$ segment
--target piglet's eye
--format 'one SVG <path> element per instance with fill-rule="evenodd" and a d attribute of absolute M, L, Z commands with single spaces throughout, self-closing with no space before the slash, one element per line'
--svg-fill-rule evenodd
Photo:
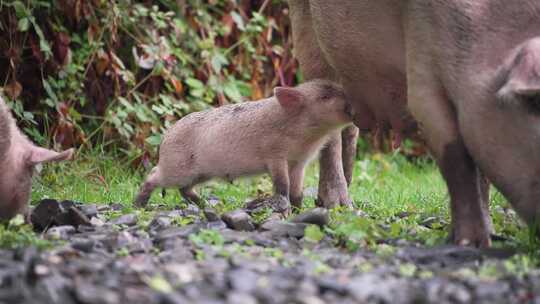
<path fill-rule="evenodd" d="M 327 100 L 331 99 L 331 95 L 329 94 L 324 94 L 320 96 L 320 99 L 324 101 L 329 101 Z"/>

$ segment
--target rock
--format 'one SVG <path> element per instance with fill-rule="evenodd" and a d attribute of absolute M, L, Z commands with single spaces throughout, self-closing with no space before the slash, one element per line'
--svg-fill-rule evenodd
<path fill-rule="evenodd" d="M 81 303 L 88 304 L 95 304 L 99 303 L 108 304 L 115 304 L 120 302 L 120 298 L 119 295 L 111 290 L 105 288 L 101 288 L 89 283 L 78 283 L 75 289 L 75 296 L 77 300 Z"/>
<path fill-rule="evenodd" d="M 215 210 L 211 208 L 205 208 L 204 210 L 204 214 L 208 222 L 220 221 L 220 217 L 219 216 Z"/>
<path fill-rule="evenodd" d="M 200 212 L 200 211 L 199 207 L 193 204 L 188 204 L 186 208 L 182 209 L 183 214 L 186 216 L 199 216 Z"/>
<path fill-rule="evenodd" d="M 226 223 L 221 220 L 217 221 L 215 221 L 206 223 L 206 228 L 209 229 L 222 230 L 227 228 L 227 227 Z"/>
<path fill-rule="evenodd" d="M 96 242 L 95 241 L 91 239 L 81 238 L 72 238 L 71 241 L 71 245 L 74 249 L 82 251 L 87 253 L 92 251 L 94 247 Z"/>
<path fill-rule="evenodd" d="M 84 204 L 79 207 L 79 208 L 82 213 L 89 218 L 91 218 L 97 215 L 98 214 L 98 210 L 97 205 L 93 204 Z"/>
<path fill-rule="evenodd" d="M 415 303 L 416 298 L 415 289 L 406 279 L 400 279 L 386 275 L 380 275 L 369 273 L 353 278 L 348 285 L 348 292 L 359 302 L 364 303 L 368 302 L 379 303 Z"/>
<path fill-rule="evenodd" d="M 105 223 L 105 222 L 99 218 L 95 217 L 92 217 L 90 221 L 90 224 L 93 226 L 100 227 L 106 224 Z"/>
<path fill-rule="evenodd" d="M 155 236 L 155 240 L 158 242 L 164 241 L 164 240 L 172 238 L 186 238 L 190 235 L 199 232 L 201 228 L 201 226 L 196 224 L 190 224 L 192 225 L 188 225 L 180 227 L 172 227 L 165 229 L 161 231 Z"/>
<path fill-rule="evenodd" d="M 309 210 L 298 215 L 293 218 L 290 222 L 301 223 L 312 224 L 317 225 L 321 227 L 328 225 L 330 219 L 328 210 L 324 208 L 315 208 L 310 210 Z"/>
<path fill-rule="evenodd" d="M 450 303 L 471 303 L 472 298 L 471 294 L 465 286 L 451 282 L 446 279 L 435 278 L 428 281 L 425 286 L 426 292 L 427 302 Z"/>
<path fill-rule="evenodd" d="M 246 293 L 250 293 L 254 291 L 257 287 L 257 281 L 259 277 L 256 273 L 250 270 L 243 268 L 239 268 L 231 270 L 227 273 L 227 277 L 231 288 L 236 291 Z"/>
<path fill-rule="evenodd" d="M 240 210 L 236 210 L 232 211 L 226 213 L 222 215 L 222 220 L 226 223 L 229 228 L 236 230 L 247 231 L 252 231 L 256 229 L 249 215 L 244 211 Z"/>
<path fill-rule="evenodd" d="M 76 230 L 75 227 L 68 225 L 62 225 L 64 226 L 59 226 L 53 227 L 47 230 L 45 236 L 50 239 L 60 239 L 65 240 L 69 239 L 70 236 L 75 233 Z"/>
<path fill-rule="evenodd" d="M 482 258 L 482 254 L 481 250 L 469 247 L 456 246 L 452 245 L 445 245 L 431 248 L 425 248 L 409 247 L 398 250 L 396 256 L 407 261 L 417 264 L 425 265 L 434 264 L 442 266 L 452 266 L 461 265 L 468 262 L 479 260 Z"/>
<path fill-rule="evenodd" d="M 162 230 L 171 226 L 172 222 L 172 218 L 165 216 L 158 215 L 150 222 L 149 227 L 148 227 L 150 231 L 157 231 Z"/>
<path fill-rule="evenodd" d="M 77 208 L 76 204 L 72 201 L 63 201 L 59 203 L 58 201 L 50 199 L 46 199 L 39 202 L 37 206 L 33 210 L 31 216 L 31 222 L 36 230 L 42 231 L 51 226 L 60 226 L 69 225 L 77 227 L 80 225 L 90 225 L 91 222 L 89 218 Z"/>
<path fill-rule="evenodd" d="M 70 206 L 60 213 L 55 216 L 54 221 L 55 225 L 72 225 L 76 227 L 80 225 L 91 225 L 90 219 L 84 214 L 74 206 Z"/>
<path fill-rule="evenodd" d="M 32 224 L 36 230 L 41 231 L 45 230 L 48 226 L 53 225 L 54 217 L 61 212 L 59 201 L 51 199 L 44 199 L 39 202 L 33 210 L 30 218 Z"/>
<path fill-rule="evenodd" d="M 285 197 L 281 195 L 275 195 L 270 197 L 260 198 L 255 199 L 246 203 L 246 209 L 249 213 L 253 213 L 258 212 L 266 208 L 271 208 L 274 212 L 284 214 L 288 214 L 290 211 L 290 204 L 289 200 Z"/>
<path fill-rule="evenodd" d="M 227 293 L 227 303 L 230 304 L 256 304 L 258 303 L 256 299 L 252 296 L 251 295 L 246 293 L 236 292 L 232 291 L 234 292 L 231 292 Z"/>
<path fill-rule="evenodd" d="M 126 215 L 121 215 L 121 216 L 111 221 L 110 220 L 110 224 L 117 225 L 121 225 L 132 226 L 136 224 L 138 220 L 137 215 L 135 214 L 124 214 Z"/>
<path fill-rule="evenodd" d="M 202 275 L 200 269 L 195 264 L 191 263 L 169 263 L 164 266 L 164 268 L 167 273 L 172 280 L 171 281 L 172 285 L 181 285 L 199 281 L 202 280 Z"/>
<path fill-rule="evenodd" d="M 338 282 L 335 278 L 322 277 L 317 280 L 317 283 L 321 292 L 324 293 L 330 291 L 343 296 L 347 294 L 348 290 L 346 285 Z"/>
<path fill-rule="evenodd" d="M 286 237 L 303 238 L 305 229 L 309 224 L 301 223 L 294 223 L 278 220 L 271 220 L 273 221 L 268 221 L 261 225 L 261 230 L 265 231 L 269 231 L 275 237 Z"/>

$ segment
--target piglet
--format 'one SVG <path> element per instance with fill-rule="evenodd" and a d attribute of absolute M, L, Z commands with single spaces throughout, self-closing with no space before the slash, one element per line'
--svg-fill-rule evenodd
<path fill-rule="evenodd" d="M 0 220 L 8 220 L 18 214 L 26 215 L 31 190 L 32 178 L 36 165 L 46 162 L 67 160 L 72 157 L 74 150 L 70 149 L 60 153 L 36 146 L 22 134 L 16 125 L 14 120 L 7 106 L 0 96 Z"/>
<path fill-rule="evenodd" d="M 135 206 L 144 207 L 155 188 L 179 187 L 182 197 L 191 202 L 200 203 L 200 197 L 193 191 L 193 187 L 212 178 L 223 178 L 229 180 L 239 177 L 269 172 L 273 182 L 275 195 L 284 199 L 296 207 L 300 206 L 302 199 L 304 172 L 306 166 L 324 145 L 331 134 L 338 132 L 352 122 L 348 104 L 342 89 L 338 84 L 325 80 L 318 79 L 293 87 L 275 87 L 273 97 L 254 102 L 246 102 L 228 105 L 205 111 L 189 114 L 177 122 L 166 133 L 160 148 L 158 165 L 152 169 L 135 200 Z"/>

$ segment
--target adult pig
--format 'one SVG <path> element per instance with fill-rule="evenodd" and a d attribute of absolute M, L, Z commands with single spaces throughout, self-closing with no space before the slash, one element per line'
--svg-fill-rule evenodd
<path fill-rule="evenodd" d="M 348 98 L 353 101 L 355 124 L 362 128 L 393 127 L 398 136 L 412 124 L 408 118 L 406 104 L 419 124 L 438 163 L 449 190 L 452 222 L 451 234 L 455 243 L 489 246 L 491 227 L 487 205 L 488 189 L 483 174 L 502 192 L 521 216 L 530 224 L 535 224 L 539 216 L 538 201 L 540 197 L 540 154 L 536 150 L 540 142 L 540 2 L 531 0 L 508 1 L 500 0 L 380 0 L 376 1 L 358 0 L 290 0 L 292 25 L 305 32 L 295 40 L 314 57 L 305 59 L 308 65 L 319 65 L 315 61 L 321 58 L 341 80 Z M 316 42 L 309 46 L 305 41 Z"/>
<path fill-rule="evenodd" d="M 342 88 L 337 84 L 324 80 L 314 80 L 293 88 L 279 87 L 274 90 L 274 96 L 257 102 L 247 102 L 229 105 L 202 112 L 193 113 L 183 118 L 168 130 L 161 145 L 158 165 L 153 169 L 142 186 L 135 201 L 136 206 L 145 206 L 153 190 L 157 187 L 179 187 L 183 197 L 196 203 L 201 201 L 191 187 L 215 177 L 230 179 L 238 177 L 268 172 L 271 176 L 274 186 L 275 195 L 284 198 L 298 208 L 302 200 L 304 168 L 323 146 L 331 135 L 338 132 L 352 121 Z"/>
<path fill-rule="evenodd" d="M 73 149 L 68 150 L 60 153 L 50 150 L 35 146 L 20 132 L 8 108 L 0 96 L 0 220 L 10 219 L 17 214 L 26 214 L 29 199 L 31 191 L 32 177 L 35 170 L 35 166 L 41 163 L 53 161 L 60 161 L 70 159 L 73 153 Z"/>

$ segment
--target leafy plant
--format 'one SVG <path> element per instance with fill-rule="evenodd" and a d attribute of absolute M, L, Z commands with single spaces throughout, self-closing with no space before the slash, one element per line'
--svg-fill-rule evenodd
<path fill-rule="evenodd" d="M 11 102 L 23 128 L 33 139 L 42 143 L 50 141 L 66 147 L 76 145 L 91 146 L 98 144 L 119 149 L 131 162 L 147 165 L 155 154 L 163 133 L 175 120 L 191 112 L 246 99 L 258 99 L 268 95 L 276 83 L 292 85 L 296 76 L 296 65 L 291 55 L 288 19 L 283 12 L 286 3 L 282 0 L 272 1 L 271 5 L 261 0 L 242 2 L 223 0 L 203 1 L 199 0 L 146 2 L 127 0 L 103 1 L 74 1 L 9 0 L 0 2 L 0 78 L 6 95 Z"/>

